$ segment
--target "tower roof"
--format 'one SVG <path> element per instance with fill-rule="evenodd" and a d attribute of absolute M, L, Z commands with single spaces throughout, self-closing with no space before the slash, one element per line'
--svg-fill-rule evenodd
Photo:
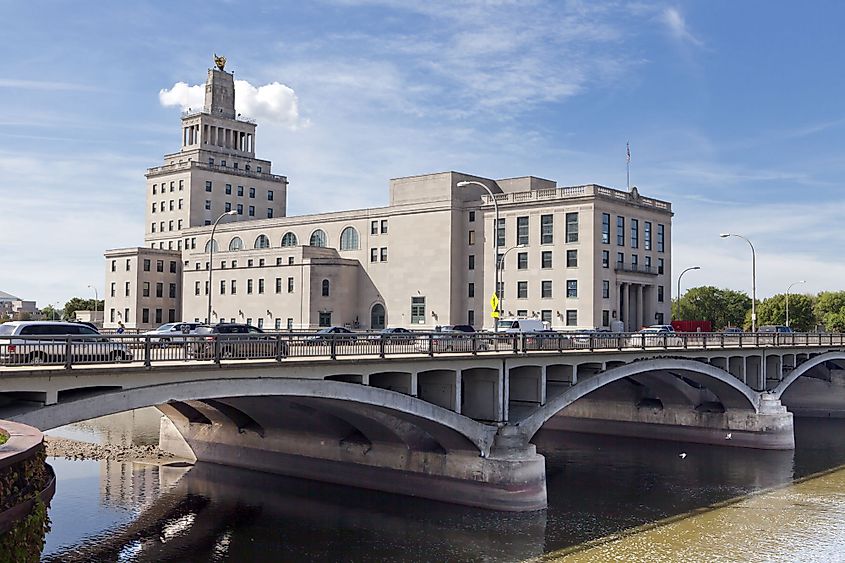
<path fill-rule="evenodd" d="M 217 68 L 212 68 L 208 70 L 208 76 L 205 89 L 204 112 L 214 116 L 230 118 L 235 118 L 235 94 L 233 74 Z"/>

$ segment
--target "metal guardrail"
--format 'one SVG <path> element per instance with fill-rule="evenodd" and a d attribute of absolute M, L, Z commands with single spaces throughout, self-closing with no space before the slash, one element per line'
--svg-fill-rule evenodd
<path fill-rule="evenodd" d="M 477 333 L 414 332 L 405 334 L 354 333 L 349 334 L 282 333 L 155 336 L 122 334 L 91 336 L 0 336 L 0 366 L 62 366 L 69 369 L 75 366 L 98 364 L 140 364 L 149 367 L 156 363 L 180 361 L 187 362 L 212 362 L 219 365 L 230 360 L 260 359 L 282 361 L 288 358 L 340 359 L 344 358 L 429 357 L 456 354 L 480 355 L 502 353 L 517 355 L 538 352 L 597 352 L 655 350 L 694 350 L 764 348 L 845 347 L 845 334 L 801 333 L 623 333 L 593 332 Z"/>

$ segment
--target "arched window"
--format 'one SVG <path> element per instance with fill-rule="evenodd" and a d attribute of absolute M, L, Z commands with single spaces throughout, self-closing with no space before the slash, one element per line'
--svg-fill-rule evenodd
<path fill-rule="evenodd" d="M 352 227 L 347 227 L 342 231 L 340 241 L 340 250 L 359 250 L 359 237 L 356 229 Z"/>
<path fill-rule="evenodd" d="M 319 247 L 327 247 L 327 237 L 324 231 L 318 229 L 313 232 L 310 238 L 310 246 Z"/>
<path fill-rule="evenodd" d="M 296 235 L 292 232 L 286 232 L 281 241 L 281 247 L 293 247 L 297 246 L 298 241 Z"/>
<path fill-rule="evenodd" d="M 265 235 L 262 234 L 257 237 L 255 241 L 254 248 L 257 249 L 269 248 L 270 246 L 269 238 Z"/>
<path fill-rule="evenodd" d="M 208 253 L 212 250 L 211 249 L 212 240 L 209 240 L 206 245 L 205 248 L 205 252 Z M 214 252 L 218 252 L 219 248 L 218 244 L 216 240 L 214 240 L 213 243 L 213 248 Z"/>
<path fill-rule="evenodd" d="M 385 310 L 384 306 L 380 303 L 376 303 L 371 310 L 371 329 L 381 329 L 385 328 Z"/>
<path fill-rule="evenodd" d="M 243 249 L 243 244 L 242 240 L 238 237 L 235 237 L 230 241 L 229 246 L 229 250 L 232 251 L 238 251 Z"/>
<path fill-rule="evenodd" d="M 328 279 L 324 279 L 322 282 L 322 296 L 325 297 L 329 297 L 330 295 L 330 283 Z"/>

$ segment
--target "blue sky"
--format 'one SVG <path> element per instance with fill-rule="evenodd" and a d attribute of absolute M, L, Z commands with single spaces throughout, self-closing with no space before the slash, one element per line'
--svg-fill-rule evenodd
<path fill-rule="evenodd" d="M 179 111 L 174 84 L 201 85 L 213 53 L 224 54 L 237 78 L 257 87 L 278 83 L 271 100 L 256 93 L 247 108 L 258 118 L 257 153 L 290 179 L 289 215 L 386 204 L 388 178 L 453 169 L 494 178 L 533 174 L 569 185 L 594 182 L 622 189 L 625 185 L 625 142 L 632 143 L 631 179 L 643 194 L 674 202 L 674 270 L 702 266 L 684 277 L 684 286 L 708 284 L 750 291 L 749 251 L 741 240 L 717 238 L 722 230 L 743 233 L 757 245 L 759 295 L 782 292 L 790 282 L 806 278 L 805 291 L 845 288 L 841 249 L 845 248 L 842 139 L 845 127 L 842 21 L 845 3 L 830 1 L 796 3 L 757 1 L 662 2 L 329 0 L 309 2 L 196 2 L 162 3 L 24 2 L 0 0 L 5 51 L 0 85 L 0 290 L 46 304 L 104 289 L 103 250 L 142 244 L 145 205 L 143 172 L 179 147 Z"/>

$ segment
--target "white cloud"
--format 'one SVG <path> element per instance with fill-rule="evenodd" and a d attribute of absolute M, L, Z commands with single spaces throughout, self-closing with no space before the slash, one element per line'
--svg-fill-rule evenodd
<path fill-rule="evenodd" d="M 693 34 L 688 28 L 685 19 L 678 9 L 670 7 L 664 10 L 661 14 L 660 19 L 676 39 L 683 42 L 687 42 L 700 47 L 703 46 L 703 42 Z"/>
<path fill-rule="evenodd" d="M 272 122 L 294 129 L 308 125 L 308 121 L 300 116 L 297 96 L 293 89 L 278 82 L 274 82 L 256 87 L 244 80 L 235 80 L 235 96 L 236 112 L 266 122 Z M 205 89 L 203 85 L 189 85 L 184 82 L 177 82 L 171 88 L 159 90 L 159 100 L 162 106 L 167 107 L 177 106 L 185 110 L 189 108 L 197 109 L 203 106 Z"/>

